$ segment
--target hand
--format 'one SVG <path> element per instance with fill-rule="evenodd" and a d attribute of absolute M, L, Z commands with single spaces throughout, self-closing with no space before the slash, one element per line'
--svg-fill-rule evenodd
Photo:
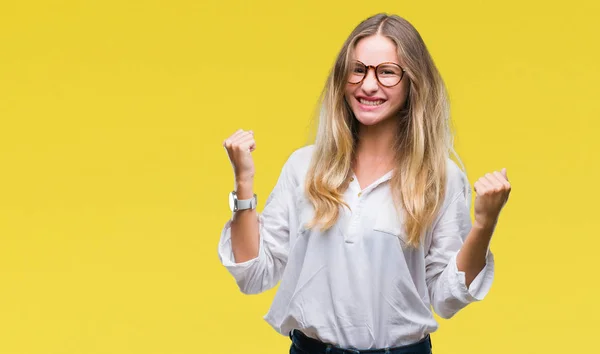
<path fill-rule="evenodd" d="M 506 170 L 504 167 L 501 172 L 488 173 L 477 181 L 474 185 L 476 196 L 474 208 L 475 216 L 475 225 L 482 228 L 494 228 L 497 222 L 501 210 L 507 201 L 511 190 L 511 186 L 507 178 Z"/>
<path fill-rule="evenodd" d="M 251 154 L 256 148 L 253 132 L 252 130 L 246 131 L 239 129 L 224 141 L 223 145 L 226 149 L 230 162 L 232 165 L 236 182 L 249 182 L 253 180 L 255 172 L 254 163 Z"/>

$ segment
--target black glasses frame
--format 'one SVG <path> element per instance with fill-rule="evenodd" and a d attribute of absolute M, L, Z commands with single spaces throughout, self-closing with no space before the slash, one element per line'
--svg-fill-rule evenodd
<path fill-rule="evenodd" d="M 353 62 L 363 65 L 366 69 L 364 75 L 361 80 L 355 83 L 349 81 L 347 82 L 353 85 L 357 85 L 361 84 L 368 75 L 371 68 L 375 69 L 374 70 L 376 79 L 380 85 L 389 88 L 393 87 L 399 84 L 402 80 L 406 71 L 406 70 L 396 63 L 392 62 L 383 62 L 379 64 L 376 66 L 371 65 L 367 65 L 361 62 L 361 61 L 356 60 Z M 382 65 L 388 65 L 390 64 L 396 66 L 401 69 L 401 75 L 399 80 L 397 84 L 391 85 L 386 85 L 381 82 L 378 76 L 377 71 L 378 67 Z M 352 73 L 347 74 L 351 76 Z"/>

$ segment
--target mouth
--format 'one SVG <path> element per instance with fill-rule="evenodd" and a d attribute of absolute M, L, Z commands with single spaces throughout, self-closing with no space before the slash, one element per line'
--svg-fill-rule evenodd
<path fill-rule="evenodd" d="M 371 110 L 376 108 L 382 105 L 387 101 L 382 99 L 372 100 L 368 100 L 364 98 L 360 97 L 358 97 L 356 98 L 361 108 L 362 109 L 367 110 Z"/>

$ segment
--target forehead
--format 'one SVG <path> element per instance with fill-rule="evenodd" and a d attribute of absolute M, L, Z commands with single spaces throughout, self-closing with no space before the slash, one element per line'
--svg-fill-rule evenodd
<path fill-rule="evenodd" d="M 400 64 L 396 44 L 390 39 L 380 35 L 373 35 L 361 39 L 357 42 L 353 51 L 352 59 L 360 61 L 367 65 L 377 65 L 383 62 L 392 62 Z"/>

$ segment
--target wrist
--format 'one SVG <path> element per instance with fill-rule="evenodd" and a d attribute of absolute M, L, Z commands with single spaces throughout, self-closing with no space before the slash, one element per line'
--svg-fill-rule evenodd
<path fill-rule="evenodd" d="M 473 228 L 478 229 L 478 230 L 491 233 L 494 229 L 496 224 L 496 220 L 491 221 L 487 220 L 483 220 L 483 221 L 476 219 L 475 220 L 473 224 Z"/>
<path fill-rule="evenodd" d="M 253 181 L 251 180 L 236 180 L 235 183 L 235 190 L 238 199 L 250 199 L 254 196 L 253 189 Z"/>

